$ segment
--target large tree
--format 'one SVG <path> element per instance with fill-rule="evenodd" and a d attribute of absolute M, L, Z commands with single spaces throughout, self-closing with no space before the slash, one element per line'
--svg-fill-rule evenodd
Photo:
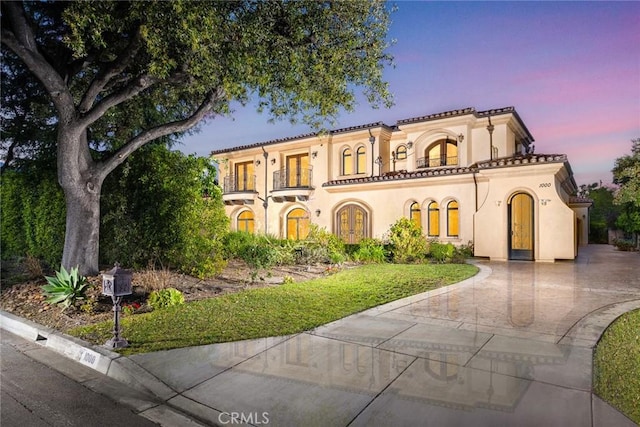
<path fill-rule="evenodd" d="M 251 97 L 258 97 L 260 108 L 277 118 L 284 117 L 317 125 L 337 115 L 341 109 L 352 110 L 356 102 L 355 87 L 363 87 L 367 100 L 374 106 L 391 102 L 387 86 L 382 77 L 383 66 L 392 60 L 385 51 L 389 12 L 381 1 L 185 1 L 177 0 L 169 2 L 12 2 L 2 1 L 2 55 L 13 54 L 36 79 L 50 99 L 55 111 L 57 168 L 58 180 L 65 194 L 67 217 L 62 265 L 68 268 L 78 265 L 83 274 L 97 274 L 101 187 L 105 177 L 135 151 L 152 140 L 191 129 L 204 119 L 228 113 L 231 101 L 247 102 Z"/>
<path fill-rule="evenodd" d="M 621 206 L 621 213 L 616 224 L 624 231 L 629 234 L 633 235 L 636 240 L 636 245 L 640 244 L 637 239 L 640 234 L 640 138 L 636 138 L 631 141 L 632 145 L 631 154 L 616 159 L 613 171 L 613 182 L 619 186 L 614 199 L 615 204 Z"/>

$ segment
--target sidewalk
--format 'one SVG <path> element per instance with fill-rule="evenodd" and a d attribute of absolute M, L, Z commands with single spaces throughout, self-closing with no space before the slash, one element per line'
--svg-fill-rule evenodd
<path fill-rule="evenodd" d="M 11 319 L 11 315 L 2 312 L 2 328 L 12 331 L 22 328 L 29 339 L 46 338 L 46 345 L 133 387 L 156 396 L 167 408 L 174 408 L 203 423 L 213 425 L 236 425 L 241 421 L 246 424 L 288 426 L 463 425 L 630 426 L 634 424 L 591 393 L 592 350 L 604 329 L 620 314 L 640 307 L 640 255 L 615 251 L 609 246 L 588 246 L 575 262 L 544 264 L 524 262 L 495 263 L 479 261 L 480 273 L 464 282 L 381 306 L 297 335 L 172 350 L 124 357 L 50 331 L 40 331 L 28 322 Z"/>

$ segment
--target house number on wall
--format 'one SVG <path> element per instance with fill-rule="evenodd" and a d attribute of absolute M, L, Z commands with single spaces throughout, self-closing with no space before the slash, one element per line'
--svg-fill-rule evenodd
<path fill-rule="evenodd" d="M 540 188 L 551 187 L 551 183 L 541 183 L 539 186 Z"/>

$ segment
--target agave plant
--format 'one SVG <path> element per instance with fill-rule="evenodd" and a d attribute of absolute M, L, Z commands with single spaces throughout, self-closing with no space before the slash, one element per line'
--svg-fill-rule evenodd
<path fill-rule="evenodd" d="M 78 300 L 84 299 L 85 290 L 89 284 L 84 276 L 78 274 L 78 267 L 72 268 L 69 273 L 62 265 L 60 271 L 56 271 L 56 277 L 44 276 L 49 284 L 41 286 L 46 298 L 46 302 L 50 304 L 59 304 L 65 309 Z"/>

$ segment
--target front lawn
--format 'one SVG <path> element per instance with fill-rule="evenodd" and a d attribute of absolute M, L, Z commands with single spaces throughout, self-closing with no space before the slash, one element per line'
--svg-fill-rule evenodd
<path fill-rule="evenodd" d="M 607 328 L 596 348 L 594 360 L 594 390 L 596 394 L 618 409 L 634 421 L 640 425 L 640 309 L 625 314 L 619 318 Z"/>
<path fill-rule="evenodd" d="M 123 335 L 132 346 L 120 351 L 124 354 L 142 353 L 183 347 L 299 333 L 375 306 L 458 282 L 474 275 L 479 270 L 475 266 L 464 264 L 371 264 L 339 272 L 331 276 L 298 283 L 285 284 L 277 287 L 260 288 L 131 316 L 126 316 L 122 321 Z M 104 322 L 99 324 L 72 329 L 69 334 L 97 344 L 103 344 L 111 335 L 114 322 Z"/>

